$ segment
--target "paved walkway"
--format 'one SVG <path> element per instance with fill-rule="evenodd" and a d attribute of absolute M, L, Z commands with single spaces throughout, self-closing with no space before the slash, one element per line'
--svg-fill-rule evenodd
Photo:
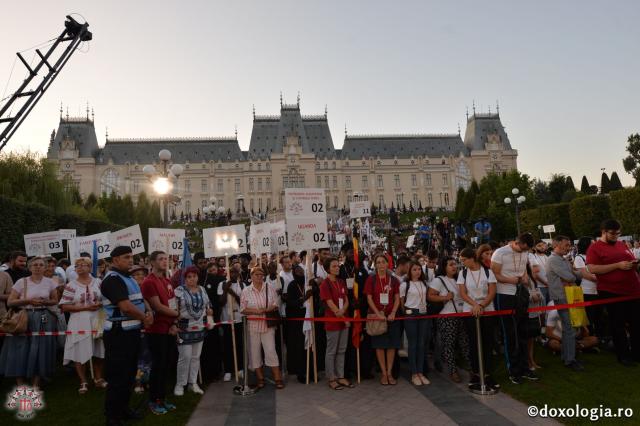
<path fill-rule="evenodd" d="M 233 394 L 233 383 L 217 383 L 210 385 L 187 426 L 244 425 L 258 425 L 263 426 L 278 425 L 307 426 L 341 424 L 354 425 L 457 425 L 558 425 L 553 420 L 533 419 L 527 415 L 527 406 L 502 393 L 491 396 L 482 396 L 471 394 L 464 385 L 456 385 L 443 376 L 432 372 L 430 376 L 431 386 L 413 387 L 406 377 L 399 378 L 397 386 L 382 386 L 375 380 L 364 381 L 354 389 L 330 390 L 325 382 L 308 385 L 299 384 L 292 375 L 284 390 L 277 391 L 268 384 L 264 389 L 252 396 L 240 397 Z"/>

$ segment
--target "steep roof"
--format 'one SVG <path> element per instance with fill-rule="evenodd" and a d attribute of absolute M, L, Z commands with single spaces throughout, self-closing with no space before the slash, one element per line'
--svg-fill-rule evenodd
<path fill-rule="evenodd" d="M 484 150 L 487 139 L 487 135 L 492 134 L 498 134 L 500 141 L 503 143 L 504 149 L 508 150 L 512 149 L 509 139 L 502 124 L 498 113 L 490 114 L 474 114 L 468 117 L 464 140 L 465 146 L 470 150 Z"/>
<path fill-rule="evenodd" d="M 347 136 L 341 151 L 341 158 L 346 159 L 357 159 L 373 157 L 388 158 L 405 158 L 422 156 L 437 157 L 453 155 L 457 156 L 461 153 L 466 156 L 468 152 L 459 134 L 450 135 L 365 135 Z"/>
<path fill-rule="evenodd" d="M 57 159 L 61 147 L 62 141 L 66 138 L 74 140 L 76 147 L 79 151 L 79 157 L 92 157 L 99 148 L 93 120 L 83 117 L 62 117 L 61 115 L 58 128 L 53 139 L 50 143 L 48 148 L 47 157 L 51 159 Z"/>

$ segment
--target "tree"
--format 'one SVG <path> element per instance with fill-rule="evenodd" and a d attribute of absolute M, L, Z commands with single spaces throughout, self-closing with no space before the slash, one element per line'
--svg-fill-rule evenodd
<path fill-rule="evenodd" d="M 567 176 L 565 181 L 566 191 L 575 191 L 576 189 L 572 179 L 571 176 Z"/>
<path fill-rule="evenodd" d="M 608 176 L 604 171 L 601 176 L 601 181 L 600 190 L 601 194 L 605 194 L 609 193 L 610 189 L 610 181 Z"/>
<path fill-rule="evenodd" d="M 462 219 L 462 210 L 464 207 L 464 200 L 466 193 L 465 189 L 463 187 L 459 187 L 456 196 L 456 198 L 455 215 L 457 219 Z"/>
<path fill-rule="evenodd" d="M 92 207 L 98 204 L 98 200 L 94 193 L 90 193 L 86 200 L 85 199 L 84 208 L 88 210 Z"/>
<path fill-rule="evenodd" d="M 600 224 L 603 220 L 611 218 L 611 213 L 609 203 L 609 198 L 601 195 L 592 195 L 594 196 L 580 197 L 575 199 L 570 203 L 569 210 L 571 222 L 571 226 L 574 232 L 577 237 L 584 236 L 589 236 L 593 237 L 599 235 L 599 228 Z"/>
<path fill-rule="evenodd" d="M 623 189 L 623 187 L 618 175 L 617 176 L 617 172 L 614 171 L 611 175 L 610 181 L 609 184 L 609 190 L 612 191 Z"/>
<path fill-rule="evenodd" d="M 636 186 L 640 186 L 640 134 L 636 133 L 629 136 L 627 141 L 627 145 L 626 149 L 629 154 L 626 158 L 623 159 L 623 165 L 626 172 L 632 175 L 636 182 Z"/>
<path fill-rule="evenodd" d="M 583 175 L 581 183 L 580 192 L 582 192 L 584 194 L 592 194 L 592 189 L 586 177 L 586 176 Z"/>

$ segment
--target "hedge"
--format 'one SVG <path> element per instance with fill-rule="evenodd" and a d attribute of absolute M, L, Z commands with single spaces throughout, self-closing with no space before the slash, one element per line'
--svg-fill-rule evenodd
<path fill-rule="evenodd" d="M 608 196 L 600 195 L 576 198 L 570 202 L 569 209 L 572 229 L 577 237 L 586 236 L 599 236 L 599 226 L 602 221 L 611 218 L 611 211 Z"/>
<path fill-rule="evenodd" d="M 521 227 L 523 231 L 528 231 L 542 238 L 548 238 L 548 234 L 543 234 L 539 226 L 550 225 L 554 225 L 556 230 L 555 234 L 565 235 L 573 239 L 575 235 L 572 225 L 569 210 L 570 203 L 558 203 L 545 205 L 538 208 L 525 210 L 520 213 Z"/>
<path fill-rule="evenodd" d="M 609 192 L 611 216 L 621 222 L 623 235 L 636 235 L 640 234 L 640 188 L 628 188 Z"/>

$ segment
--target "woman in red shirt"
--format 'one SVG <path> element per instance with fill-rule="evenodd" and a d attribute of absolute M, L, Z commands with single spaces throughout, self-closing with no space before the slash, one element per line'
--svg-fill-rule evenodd
<path fill-rule="evenodd" d="M 325 321 L 326 339 L 325 372 L 329 380 L 329 386 L 336 391 L 345 387 L 350 388 L 354 387 L 344 376 L 345 355 L 349 333 L 348 323 L 337 321 Z M 325 306 L 325 316 L 329 318 L 344 318 L 349 307 L 347 288 L 345 282 L 338 278 L 340 267 L 338 259 L 334 257 L 329 257 L 323 262 L 323 266 L 328 275 L 320 286 L 320 297 Z"/>
<path fill-rule="evenodd" d="M 374 257 L 375 274 L 369 276 L 365 284 L 364 294 L 366 295 L 370 313 L 375 313 L 378 317 L 387 321 L 387 330 L 383 335 L 371 336 L 371 345 L 376 351 L 376 355 L 382 374 L 380 381 L 382 385 L 394 385 L 398 383 L 391 373 L 396 350 L 400 348 L 402 331 L 401 322 L 394 321 L 396 313 L 400 303 L 399 292 L 399 281 L 388 271 L 388 262 L 385 254 L 379 254 Z"/>

